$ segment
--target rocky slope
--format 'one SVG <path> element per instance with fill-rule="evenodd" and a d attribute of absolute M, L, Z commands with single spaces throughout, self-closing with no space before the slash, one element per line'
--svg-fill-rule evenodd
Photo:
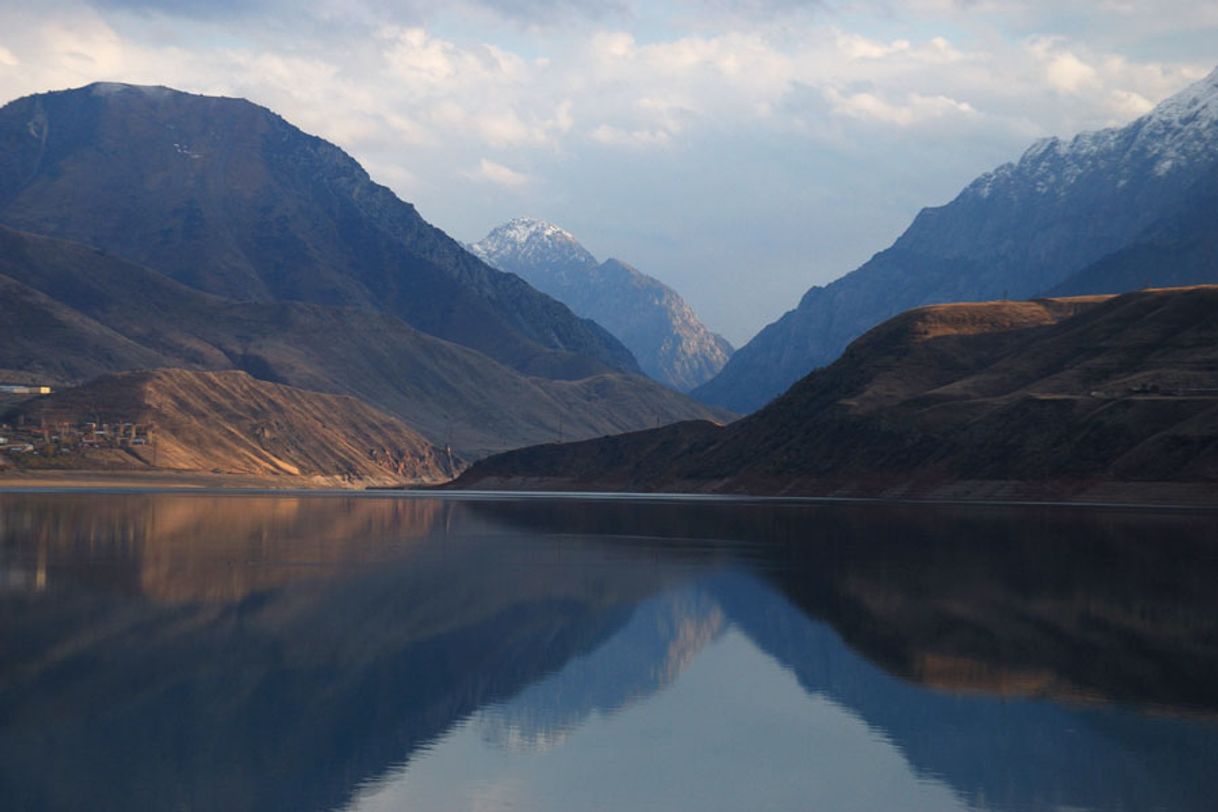
<path fill-rule="evenodd" d="M 740 349 L 717 377 L 693 392 L 699 399 L 743 412 L 757 409 L 811 370 L 834 361 L 850 341 L 883 320 L 909 308 L 927 304 L 1039 295 L 1106 258 L 1109 263 L 1129 263 L 1129 257 L 1112 256 L 1145 240 L 1147 232 L 1166 218 L 1186 217 L 1218 167 L 1218 75 L 1217 71 L 1127 126 L 1079 135 L 1068 141 L 1052 138 L 1036 143 L 1018 160 L 979 177 L 946 206 L 922 210 L 907 231 L 890 247 L 853 272 L 827 286 L 811 288 L 798 305 Z M 1200 255 L 1187 276 L 1177 276 L 1168 262 L 1157 266 L 1142 259 L 1129 274 L 1113 268 L 1096 272 L 1106 282 L 1079 282 L 1060 290 L 1093 292 L 1218 279 L 1212 254 Z"/>
<path fill-rule="evenodd" d="M 1074 274 L 1050 290 L 1049 295 L 1062 296 L 1102 293 L 1118 293 L 1143 287 L 1181 286 L 1218 283 L 1218 166 L 1197 179 L 1185 200 L 1138 234 L 1129 245 Z"/>
<path fill-rule="evenodd" d="M 1218 286 L 1148 291 L 1109 297 L 929 306 L 911 311 L 866 333 L 835 363 L 808 376 L 766 408 L 725 428 L 698 422 L 570 445 L 524 449 L 484 460 L 456 481 L 457 487 L 531 487 L 872 495 L 990 495 L 1066 498 L 1105 483 L 1123 483 L 1131 496 L 1151 494 L 1158 483 L 1192 483 L 1211 499 L 1218 476 Z"/>
<path fill-rule="evenodd" d="M 439 481 L 454 474 L 454 465 L 447 455 L 400 421 L 349 396 L 328 395 L 261 381 L 241 371 L 205 372 L 168 369 L 104 375 L 87 384 L 30 401 L 15 412 L 29 425 L 77 425 L 90 421 L 107 424 L 130 423 L 152 428 L 140 445 L 76 451 L 61 460 L 54 457 L 28 457 L 32 465 L 71 464 L 75 467 L 144 468 L 297 478 L 315 478 L 365 484 Z"/>
<path fill-rule="evenodd" d="M 243 301 L 296 301 L 363 308 L 396 316 L 422 331 L 470 347 L 522 372 L 556 378 L 577 378 L 612 370 L 638 371 L 632 355 L 611 335 L 515 277 L 487 267 L 384 187 L 374 183 L 360 165 L 334 145 L 304 133 L 270 111 L 244 100 L 193 95 L 164 88 L 100 83 L 77 89 L 25 97 L 0 107 L 0 223 L 24 230 L 78 241 L 159 271 L 194 288 Z"/>
<path fill-rule="evenodd" d="M 687 391 L 709 380 L 724 366 L 733 351 L 729 342 L 706 328 L 686 302 L 671 288 L 615 258 L 601 263 L 568 232 L 552 224 L 529 218 L 518 218 L 491 231 L 486 237 L 471 246 L 471 251 L 493 266 L 520 276 L 538 289 L 567 304 L 575 313 L 603 325 L 633 353 L 645 373 L 679 391 Z"/>
<path fill-rule="evenodd" d="M 102 373 L 153 367 L 174 367 L 214 370 L 241 369 L 260 379 L 323 392 L 352 395 L 399 418 L 438 445 L 450 444 L 467 458 L 538 442 L 598 436 L 696 417 L 716 417 L 712 411 L 640 375 L 605 373 L 575 380 L 554 380 L 524 375 L 477 352 L 415 330 L 394 316 L 353 308 L 326 307 L 300 302 L 238 302 L 193 290 L 158 273 L 74 243 L 0 228 L 0 368 L 60 385 L 80 383 Z"/>

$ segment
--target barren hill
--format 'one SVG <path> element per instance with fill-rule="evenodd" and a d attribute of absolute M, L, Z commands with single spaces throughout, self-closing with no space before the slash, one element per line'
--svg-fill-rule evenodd
<path fill-rule="evenodd" d="M 239 302 L 193 290 L 158 273 L 76 243 L 18 232 L 0 226 L 0 367 L 59 384 L 77 384 L 102 373 L 154 367 L 244 370 L 258 378 L 317 391 L 353 395 L 402 419 L 437 444 L 450 443 L 468 457 L 554 439 L 592 437 L 718 413 L 639 375 L 605 373 L 573 381 L 527 376 L 470 349 L 415 330 L 393 315 L 346 307 L 329 307 L 301 302 Z"/>
<path fill-rule="evenodd" d="M 580 377 L 610 370 L 639 371 L 632 354 L 606 331 L 513 276 L 491 269 L 421 217 L 414 207 L 372 180 L 359 164 L 335 145 L 303 132 L 269 110 L 242 99 L 203 96 L 162 88 L 97 82 L 86 87 L 29 96 L 0 107 L 0 222 L 12 227 L 87 244 L 162 273 L 199 290 L 245 301 L 297 301 L 362 308 L 394 315 L 419 330 L 477 350 L 525 373 L 559 378 Z"/>
<path fill-rule="evenodd" d="M 1098 483 L 1126 483 L 1128 493 L 1144 492 L 1153 483 L 1203 483 L 1208 493 L 1218 481 L 1218 287 L 1208 286 L 1071 299 L 930 306 L 905 313 L 864 334 L 831 366 L 812 373 L 764 409 L 725 428 L 695 423 L 576 444 L 525 449 L 484 460 L 456 483 L 464 487 L 513 486 L 864 495 L 983 493 L 1036 496 L 1081 494 Z"/>
<path fill-rule="evenodd" d="M 68 424 L 76 428 L 87 421 L 100 425 L 137 424 L 147 431 L 136 444 L 78 450 L 72 467 L 149 468 L 270 476 L 330 479 L 371 484 L 437 481 L 453 473 L 446 455 L 400 421 L 351 397 L 328 395 L 261 381 L 241 371 L 205 372 L 165 369 L 104 375 L 90 383 L 29 402 L 18 411 L 27 426 Z M 29 457 L 34 465 L 55 465 L 54 457 Z M 103 446 L 115 444 L 107 437 Z"/>

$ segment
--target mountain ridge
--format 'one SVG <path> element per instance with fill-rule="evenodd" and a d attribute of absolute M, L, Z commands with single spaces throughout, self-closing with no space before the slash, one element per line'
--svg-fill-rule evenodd
<path fill-rule="evenodd" d="M 469 249 L 494 267 L 516 274 L 571 307 L 573 311 L 606 327 L 633 352 L 645 374 L 680 391 L 688 391 L 708 379 L 721 369 L 734 350 L 728 342 L 705 327 L 689 305 L 673 289 L 614 257 L 600 263 L 571 233 L 554 224 L 533 218 L 518 217 L 494 229 Z"/>
<path fill-rule="evenodd" d="M 609 372 L 569 381 L 526 376 L 466 347 L 428 335 L 387 314 L 299 302 L 239 302 L 198 291 L 153 271 L 77 243 L 0 228 L 0 334 L 0 368 L 23 372 L 59 386 L 79 384 L 104 373 L 152 367 L 176 367 L 199 370 L 241 369 L 261 379 L 323 393 L 352 395 L 399 418 L 438 445 L 451 444 L 467 457 L 551 439 L 595 436 L 696 416 L 712 417 L 715 413 L 641 376 Z"/>
<path fill-rule="evenodd" d="M 613 370 L 638 371 L 631 353 L 599 326 L 573 316 L 567 307 L 477 260 L 385 187 L 375 183 L 361 166 L 338 147 L 298 129 L 273 112 L 248 101 L 110 83 L 28 96 L 0 107 L 0 222 L 15 228 L 81 242 L 151 268 L 207 292 L 242 300 L 296 300 L 385 311 L 428 333 L 474 348 L 527 374 L 573 378 Z"/>
<path fill-rule="evenodd" d="M 796 307 L 766 327 L 735 354 L 718 376 L 691 393 L 698 399 L 745 413 L 759 408 L 811 370 L 832 362 L 854 338 L 886 319 L 912 307 L 946 302 L 1029 297 L 1053 290 L 1066 279 L 1122 249 L 1192 193 L 1194 180 L 1218 167 L 1218 79 L 1217 70 L 1124 127 L 1081 134 L 1068 141 L 1052 137 L 1036 142 L 1018 159 L 979 176 L 946 205 L 923 209 L 899 239 L 855 270 L 828 285 L 809 288 Z M 1187 281 L 1218 281 L 1218 262 L 1203 274 L 1195 274 Z"/>

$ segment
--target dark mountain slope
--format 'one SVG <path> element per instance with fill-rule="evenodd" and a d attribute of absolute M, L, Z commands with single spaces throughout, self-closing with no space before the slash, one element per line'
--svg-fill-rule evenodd
<path fill-rule="evenodd" d="M 743 412 L 757 409 L 813 369 L 831 363 L 854 338 L 898 312 L 926 304 L 1035 296 L 1136 241 L 1139 234 L 1190 199 L 1195 182 L 1218 169 L 1218 71 L 1124 128 L 1082 134 L 1069 141 L 1048 138 L 1029 149 L 1017 163 L 1007 164 L 977 179 L 948 205 L 923 210 L 897 242 L 855 271 L 825 287 L 812 287 L 797 306 L 736 352 L 720 374 L 693 393 L 698 399 Z M 1151 284 L 1166 285 L 1178 281 L 1170 275 L 1150 278 Z"/>
<path fill-rule="evenodd" d="M 1093 483 L 1218 483 L 1218 286 L 1141 292 L 1114 297 L 931 306 L 911 311 L 872 330 L 853 344 L 836 363 L 805 378 L 766 408 L 725 428 L 689 424 L 579 444 L 524 449 L 485 460 L 457 481 L 459 486 L 529 485 L 644 490 L 698 490 L 823 494 L 945 493 L 957 483 L 1028 483 L 1027 494 L 1066 496 Z"/>
<path fill-rule="evenodd" d="M 470 249 L 494 267 L 519 275 L 534 286 L 568 305 L 575 312 L 604 326 L 630 349 L 646 374 L 678 390 L 687 391 L 715 376 L 734 350 L 726 340 L 707 329 L 687 303 L 671 288 L 625 263 L 612 258 L 601 264 L 568 232 L 553 224 L 528 218 L 518 218 L 498 227 Z"/>
<path fill-rule="evenodd" d="M 1072 276 L 1049 291 L 1049 295 L 1060 296 L 1124 292 L 1142 287 L 1183 286 L 1218 283 L 1218 169 L 1199 178 L 1185 201 L 1146 229 L 1128 246 L 1102 259 Z"/>
<path fill-rule="evenodd" d="M 0 272 L 0 368 L 18 371 L 43 383 L 56 385 L 86 379 L 113 369 L 163 366 L 169 359 L 39 292 Z M 0 268 L 7 259 L 0 255 Z"/>
<path fill-rule="evenodd" d="M 321 392 L 353 395 L 396 416 L 438 444 L 450 443 L 469 456 L 553 439 L 589 437 L 713 414 L 694 402 L 640 376 L 614 373 L 569 382 L 527 377 L 472 350 L 420 333 L 393 316 L 351 308 L 334 308 L 296 302 L 236 302 L 190 289 L 157 273 L 73 243 L 0 229 L 0 281 L 41 304 L 41 313 L 15 297 L 0 297 L 0 325 L 22 325 L 11 342 L 0 342 L 0 368 L 50 375 L 59 383 L 79 383 L 102 372 L 169 366 L 209 370 L 242 369 L 261 379 Z M 13 329 L 0 326 L 0 336 Z"/>
<path fill-rule="evenodd" d="M 398 316 L 420 330 L 476 349 L 529 374 L 575 378 L 612 369 L 638 370 L 629 352 L 599 326 L 574 317 L 566 307 L 535 291 L 518 278 L 490 269 L 428 223 L 337 147 L 300 131 L 269 111 L 243 100 L 192 95 L 162 88 L 95 83 L 85 88 L 26 97 L 0 108 L 0 222 L 20 229 L 76 240 L 152 268 L 199 289 L 232 298 L 261 301 L 293 300 L 376 309 Z"/>

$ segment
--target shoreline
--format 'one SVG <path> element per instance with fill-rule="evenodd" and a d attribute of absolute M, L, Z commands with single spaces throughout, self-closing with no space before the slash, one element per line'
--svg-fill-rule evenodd
<path fill-rule="evenodd" d="M 232 474 L 217 474 L 195 471 L 156 471 L 20 469 L 0 470 L 0 491 L 19 492 L 51 489 L 76 490 L 150 490 L 183 491 L 203 490 L 262 491 L 291 491 L 332 490 L 361 492 L 374 484 L 365 481 L 350 482 L 336 476 L 284 477 Z"/>
<path fill-rule="evenodd" d="M 821 494 L 795 491 L 764 493 L 717 491 L 705 488 L 668 491 L 598 490 L 557 479 L 544 478 L 483 483 L 475 487 L 453 488 L 450 483 L 387 484 L 343 481 L 340 477 L 275 477 L 183 471 L 117 471 L 15 470 L 0 470 L 0 494 L 41 493 L 135 492 L 330 495 L 471 500 L 555 499 L 657 502 L 726 502 L 787 504 L 871 504 L 945 506 L 1073 508 L 1152 510 L 1218 510 L 1218 489 L 1206 483 L 1096 483 L 1072 493 L 1055 492 L 1044 483 L 972 482 L 921 492 L 869 492 L 837 488 Z M 1035 484 L 1034 493 L 1024 489 Z"/>
<path fill-rule="evenodd" d="M 1218 485 L 1200 482 L 1083 482 L 979 480 L 944 481 L 920 486 L 907 480 L 866 484 L 835 481 L 795 481 L 754 493 L 726 480 L 674 482 L 672 489 L 632 491 L 627 488 L 604 487 L 604 483 L 580 482 L 561 477 L 487 477 L 465 485 L 448 484 L 418 488 L 424 492 L 516 495 L 523 498 L 580 494 L 605 498 L 633 496 L 642 499 L 682 498 L 704 500 L 748 500 L 783 502 L 954 505 L 1098 507 L 1211 510 L 1218 509 Z"/>

